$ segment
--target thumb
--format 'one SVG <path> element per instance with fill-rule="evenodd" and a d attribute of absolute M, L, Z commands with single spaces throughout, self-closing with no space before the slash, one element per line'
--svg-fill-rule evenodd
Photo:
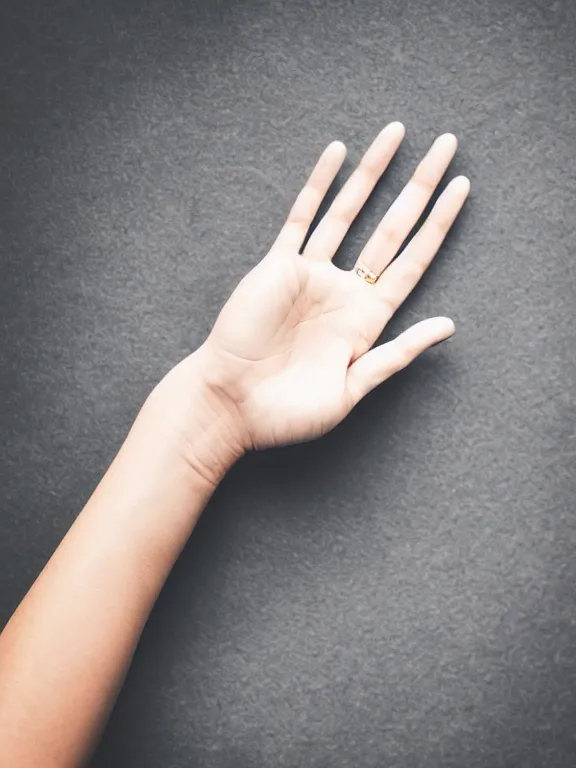
<path fill-rule="evenodd" d="M 405 368 L 417 357 L 428 348 L 452 336 L 455 331 L 454 321 L 444 317 L 438 317 L 425 320 L 414 325 L 393 340 L 370 350 L 353 363 L 348 370 L 347 377 L 347 386 L 355 404 L 377 386 L 389 378 L 395 373 Z"/>

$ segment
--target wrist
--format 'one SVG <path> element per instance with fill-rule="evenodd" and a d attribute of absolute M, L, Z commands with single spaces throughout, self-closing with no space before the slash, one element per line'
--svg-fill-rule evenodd
<path fill-rule="evenodd" d="M 153 425 L 159 439 L 167 441 L 175 455 L 186 464 L 191 473 L 211 486 L 216 486 L 225 474 L 245 452 L 238 427 L 237 418 L 232 407 L 207 384 L 203 372 L 203 362 L 195 352 L 169 372 L 149 395 L 142 411 Z"/>

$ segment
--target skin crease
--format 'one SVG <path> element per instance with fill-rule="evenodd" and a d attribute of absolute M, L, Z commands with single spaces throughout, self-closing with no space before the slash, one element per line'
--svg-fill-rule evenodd
<path fill-rule="evenodd" d="M 0 635 L 0 756 L 10 768 L 63 768 L 82 765 L 93 749 L 117 696 L 142 630 L 162 586 L 208 500 L 227 470 L 248 450 L 314 439 L 334 428 L 367 393 L 428 348 L 453 334 L 453 321 L 441 316 L 420 322 L 389 343 L 373 348 L 385 325 L 413 289 L 435 255 L 469 193 L 469 181 L 462 176 L 451 181 L 440 196 L 428 218 L 400 255 L 394 258 L 422 214 L 456 151 L 457 140 L 450 133 L 438 138 L 359 255 L 360 262 L 381 276 L 372 286 L 354 272 L 337 269 L 331 259 L 404 137 L 403 125 L 392 122 L 376 138 L 303 248 L 310 226 L 345 157 L 345 145 L 335 141 L 325 149 L 268 255 L 239 283 L 202 346 L 173 368 L 149 395 L 121 449 L 81 513 Z"/>

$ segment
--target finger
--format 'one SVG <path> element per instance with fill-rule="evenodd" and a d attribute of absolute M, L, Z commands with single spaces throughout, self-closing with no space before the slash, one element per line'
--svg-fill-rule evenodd
<path fill-rule="evenodd" d="M 380 275 L 392 260 L 420 218 L 447 169 L 457 149 L 457 138 L 452 134 L 444 134 L 437 139 L 419 165 L 411 179 L 394 202 L 370 238 L 357 260 L 376 274 Z"/>
<path fill-rule="evenodd" d="M 328 260 L 332 259 L 354 220 L 364 205 L 398 148 L 405 134 L 404 126 L 397 121 L 386 126 L 375 139 L 363 157 L 358 167 L 350 177 L 311 236 L 304 250 L 304 256 L 316 260 Z"/>
<path fill-rule="evenodd" d="M 462 176 L 452 180 L 439 198 L 426 221 L 402 253 L 387 269 L 375 286 L 377 292 L 385 304 L 387 318 L 392 316 L 409 295 L 420 280 L 436 254 L 465 202 L 470 190 L 470 181 Z"/>
<path fill-rule="evenodd" d="M 319 209 L 321 203 L 343 164 L 346 154 L 346 147 L 342 142 L 334 141 L 324 150 L 304 187 L 299 194 L 277 239 L 275 245 L 300 250 L 309 229 Z"/>
<path fill-rule="evenodd" d="M 356 360 L 348 370 L 347 379 L 348 390 L 355 404 L 377 386 L 389 378 L 395 373 L 408 366 L 414 359 L 431 346 L 452 336 L 455 330 L 453 321 L 444 317 L 437 317 L 420 322 L 410 328 L 392 341 L 372 349 Z"/>

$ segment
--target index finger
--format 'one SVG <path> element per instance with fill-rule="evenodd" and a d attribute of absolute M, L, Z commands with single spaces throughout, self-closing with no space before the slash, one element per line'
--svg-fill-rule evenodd
<path fill-rule="evenodd" d="M 307 182 L 299 194 L 280 233 L 275 241 L 274 246 L 300 251 L 305 238 L 325 196 L 337 175 L 344 161 L 346 154 L 346 147 L 341 141 L 334 141 L 326 147 L 313 170 Z"/>

